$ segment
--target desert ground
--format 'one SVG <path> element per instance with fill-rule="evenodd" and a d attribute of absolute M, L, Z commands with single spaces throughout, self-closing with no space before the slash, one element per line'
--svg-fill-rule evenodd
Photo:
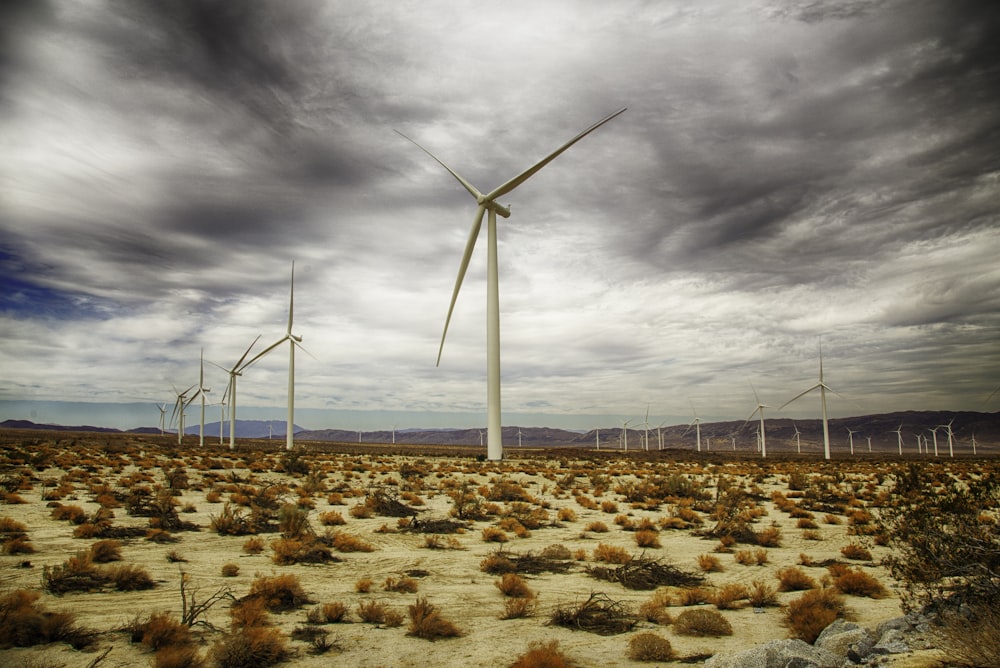
<path fill-rule="evenodd" d="M 804 592 L 780 590 L 779 571 L 795 567 L 821 586 L 836 586 L 831 564 L 869 575 L 885 588 L 880 596 L 845 594 L 847 618 L 867 628 L 902 614 L 900 588 L 879 562 L 888 553 L 871 531 L 897 472 L 908 463 L 886 458 L 822 461 L 812 458 L 729 458 L 684 452 L 610 453 L 523 451 L 502 462 L 481 462 L 472 449 L 308 446 L 292 455 L 263 442 L 199 448 L 195 437 L 180 447 L 168 437 L 26 432 L 0 432 L 1 516 L 26 527 L 19 546 L 0 556 L 1 594 L 25 589 L 41 594 L 36 604 L 46 611 L 72 612 L 78 625 L 93 634 L 88 646 L 79 650 L 64 642 L 0 649 L 0 664 L 54 667 L 176 665 L 126 630 L 159 612 L 177 620 L 194 605 L 207 605 L 190 626 L 195 657 L 206 659 L 232 626 L 231 609 L 262 579 L 295 575 L 307 600 L 267 615 L 268 624 L 279 630 L 288 663 L 298 666 L 508 666 L 533 643 L 552 643 L 578 666 L 651 666 L 628 658 L 630 637 L 651 631 L 670 641 L 676 659 L 694 663 L 795 634 L 785 623 L 785 606 Z M 120 543 L 119 561 L 92 565 L 98 570 L 133 564 L 152 578 L 151 588 L 121 592 L 108 583 L 73 588 L 66 562 L 104 539 Z M 607 635 L 551 624 L 554 611 L 577 609 L 592 596 L 626 614 L 627 631 Z M 702 576 L 703 583 L 636 589 L 595 577 L 591 571 L 613 572 L 622 553 L 651 572 Z M 502 620 L 510 600 L 497 585 L 503 575 L 483 571 L 505 554 L 526 569 L 517 569 L 531 593 L 519 616 Z M 408 607 L 424 596 L 461 635 L 430 640 L 409 635 Z M 733 633 L 716 637 L 679 634 L 671 621 L 691 608 L 718 609 Z M 961 477 L 997 469 L 996 459 L 921 459 L 921 466 Z M 749 529 L 758 543 L 722 541 L 718 530 L 726 517 Z M 891 666 L 939 666 L 933 649 L 893 657 Z M 774 589 L 771 604 L 758 606 L 739 594 L 717 606 L 720 591 L 741 592 Z M 347 614 L 337 623 L 317 623 L 321 606 L 338 602 Z M 363 622 L 359 606 L 390 611 L 388 623 Z M 260 552 L 246 546 L 256 537 Z"/>

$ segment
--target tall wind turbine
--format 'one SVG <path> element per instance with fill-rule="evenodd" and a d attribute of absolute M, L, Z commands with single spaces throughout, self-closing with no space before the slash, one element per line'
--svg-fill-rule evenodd
<path fill-rule="evenodd" d="M 934 456 L 938 458 L 938 449 L 937 434 L 937 430 L 941 427 L 935 427 L 929 430 L 932 434 L 934 450 Z M 926 443 L 926 436 L 925 441 Z"/>
<path fill-rule="evenodd" d="M 249 366 L 280 345 L 289 342 L 288 404 L 288 413 L 286 433 L 286 450 L 292 450 L 294 446 L 294 387 L 295 353 L 296 346 L 301 347 L 302 337 L 292 333 L 294 309 L 294 261 L 291 270 L 289 313 L 288 323 L 285 335 L 253 358 L 246 366 Z"/>
<path fill-rule="evenodd" d="M 236 414 L 236 391 L 237 377 L 242 375 L 242 373 L 249 365 L 249 363 L 244 365 L 244 361 L 251 350 L 261 337 L 259 334 L 235 364 L 229 369 L 216 365 L 226 371 L 229 376 L 229 382 L 223 396 L 222 403 L 225 404 L 228 398 L 230 423 L 229 446 L 231 450 L 235 448 Z"/>
<path fill-rule="evenodd" d="M 945 425 L 939 425 L 939 428 L 946 429 L 948 437 L 949 455 L 952 459 L 954 457 L 953 446 L 953 433 L 952 426 L 954 421 L 954 417 Z"/>
<path fill-rule="evenodd" d="M 849 428 L 846 428 L 849 434 L 850 454 L 852 455 L 854 454 L 853 441 L 853 434 L 858 432 Z"/>
<path fill-rule="evenodd" d="M 165 431 L 165 413 L 166 415 L 165 407 L 165 403 L 157 405 L 160 415 L 159 421 L 159 425 L 160 435 L 162 436 Z"/>
<path fill-rule="evenodd" d="M 901 423 L 898 428 L 894 432 L 897 436 L 899 455 L 902 455 L 902 436 L 901 432 L 903 424 Z"/>
<path fill-rule="evenodd" d="M 170 422 L 173 423 L 174 419 L 179 417 L 178 438 L 178 445 L 182 444 L 184 428 L 184 412 L 187 405 L 186 394 L 196 386 L 192 385 L 182 392 L 177 392 L 176 387 L 173 388 L 177 398 L 174 407 Z"/>
<path fill-rule="evenodd" d="M 701 420 L 697 413 L 697 412 L 692 402 L 692 409 L 694 413 L 694 418 L 684 433 L 685 434 L 689 431 L 692 426 L 695 427 L 696 433 L 696 451 L 701 453 L 701 445 L 700 424 Z"/>
<path fill-rule="evenodd" d="M 620 440 L 623 445 L 624 452 L 627 452 L 627 427 L 631 419 L 625 420 L 624 418 L 622 421 L 622 435 Z"/>
<path fill-rule="evenodd" d="M 478 207 L 461 261 L 442 336 L 437 361 L 439 365 L 450 319 L 481 228 L 483 218 L 488 210 L 487 326 L 487 428 L 488 432 L 487 455 L 489 460 L 501 460 L 503 456 L 501 425 L 499 293 L 496 225 L 497 214 L 507 219 L 510 215 L 510 209 L 495 200 L 508 194 L 581 139 L 623 112 L 622 108 L 591 126 L 531 167 L 488 193 L 484 194 L 428 150 L 402 133 L 396 132 L 416 145 L 449 172 L 477 201 Z"/>
<path fill-rule="evenodd" d="M 824 443 L 824 458 L 828 461 L 831 457 L 828 420 L 827 415 L 826 391 L 836 392 L 830 388 L 824 383 L 823 374 L 822 347 L 820 346 L 819 380 L 817 384 L 805 390 L 781 406 L 779 411 L 798 399 L 814 390 L 819 389 L 821 401 L 821 413 L 823 429 Z"/>
<path fill-rule="evenodd" d="M 759 413 L 759 418 L 760 422 L 759 429 L 759 436 L 760 450 L 762 454 L 762 458 L 766 458 L 766 445 L 764 408 L 769 408 L 769 406 L 760 402 L 759 396 L 752 384 L 751 385 L 757 405 L 746 421 L 747 424 L 755 415 Z"/>
<path fill-rule="evenodd" d="M 801 454 L 800 432 L 798 429 L 796 424 L 792 420 L 793 427 L 795 431 L 795 435 L 797 447 L 797 454 Z"/>
<path fill-rule="evenodd" d="M 200 366 L 199 381 L 197 387 L 197 391 L 191 399 L 200 397 L 201 401 L 201 408 L 199 432 L 199 447 L 204 447 L 204 433 L 205 419 L 206 395 L 211 389 L 204 386 L 204 357 L 202 348 L 200 356 Z"/>

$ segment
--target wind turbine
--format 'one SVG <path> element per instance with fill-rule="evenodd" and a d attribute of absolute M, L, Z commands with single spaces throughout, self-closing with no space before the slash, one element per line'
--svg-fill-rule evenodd
<path fill-rule="evenodd" d="M 280 339 L 256 355 L 246 366 L 249 366 L 285 342 L 289 342 L 288 406 L 288 413 L 286 433 L 286 450 L 292 450 L 294 446 L 294 387 L 295 353 L 296 346 L 301 347 L 302 337 L 292 333 L 294 306 L 294 263 L 293 261 L 291 272 L 289 311 L 288 323 L 285 335 Z"/>
<path fill-rule="evenodd" d="M 178 441 L 178 445 L 182 444 L 184 428 L 184 411 L 187 405 L 186 398 L 186 394 L 196 386 L 193 385 L 181 392 L 177 392 L 176 387 L 173 388 L 177 397 L 170 421 L 172 424 L 174 419 L 179 416 Z"/>
<path fill-rule="evenodd" d="M 902 436 L 901 432 L 903 424 L 901 423 L 899 427 L 893 432 L 897 434 L 897 437 L 899 454 L 902 455 Z"/>
<path fill-rule="evenodd" d="M 165 407 L 165 403 L 157 405 L 160 414 L 159 421 L 159 428 L 161 436 L 165 433 L 165 413 L 166 415 Z"/>
<path fill-rule="evenodd" d="M 849 434 L 850 452 L 851 456 L 854 454 L 853 441 L 853 434 L 858 432 L 849 428 L 846 428 Z"/>
<path fill-rule="evenodd" d="M 689 431 L 692 426 L 695 427 L 696 433 L 696 446 L 697 452 L 701 452 L 700 418 L 697 413 L 697 412 L 692 402 L 692 409 L 694 413 L 694 418 L 684 433 L 685 434 Z"/>
<path fill-rule="evenodd" d="M 835 391 L 830 388 L 824 383 L 823 376 L 822 348 L 820 344 L 819 380 L 817 384 L 805 390 L 781 406 L 779 411 L 803 396 L 819 388 L 821 401 L 821 413 L 823 429 L 824 443 L 824 459 L 829 460 L 831 456 L 828 421 L 827 415 L 826 392 L 828 390 L 837 394 Z"/>
<path fill-rule="evenodd" d="M 934 449 L 934 453 L 935 457 L 938 457 L 937 429 L 941 427 L 935 427 L 929 430 L 932 434 Z"/>
<path fill-rule="evenodd" d="M 230 423 L 229 446 L 231 450 L 235 448 L 236 414 L 236 379 L 256 358 L 250 362 L 244 365 L 243 363 L 249 353 L 262 336 L 258 335 L 234 365 L 229 370 L 217 364 L 215 365 L 226 371 L 229 376 L 229 381 L 221 402 L 225 405 L 228 397 L 229 412 L 230 414 Z"/>
<path fill-rule="evenodd" d="M 647 453 L 649 449 L 648 445 L 649 427 L 648 419 L 649 409 L 649 405 L 648 403 L 645 415 L 644 424 L 645 433 L 644 434 L 644 448 Z"/>
<path fill-rule="evenodd" d="M 976 455 L 976 446 L 977 446 L 975 438 L 975 434 L 973 431 L 971 441 L 973 450 L 973 454 Z"/>
<path fill-rule="evenodd" d="M 797 447 L 797 453 L 801 455 L 800 432 L 798 429 L 796 424 L 792 420 L 793 427 L 795 431 L 795 435 Z"/>
<path fill-rule="evenodd" d="M 518 438 L 518 447 L 520 448 L 522 445 L 522 433 L 519 427 L 517 434 Z"/>
<path fill-rule="evenodd" d="M 631 420 L 626 420 L 622 419 L 622 436 L 620 440 L 623 445 L 624 452 L 627 452 L 627 426 Z"/>
<path fill-rule="evenodd" d="M 402 133 L 396 132 L 425 152 L 451 174 L 477 201 L 478 207 L 461 261 L 442 335 L 437 361 L 439 365 L 450 319 L 480 231 L 484 215 L 488 211 L 487 325 L 487 425 L 488 435 L 487 456 L 488 460 L 501 460 L 503 456 L 501 425 L 500 364 L 500 329 L 496 216 L 510 217 L 510 209 L 495 200 L 511 192 L 582 138 L 625 111 L 623 107 L 591 126 L 531 167 L 488 193 L 484 194 L 428 150 Z"/>
<path fill-rule="evenodd" d="M 948 437 L 949 455 L 952 459 L 954 457 L 953 446 L 953 436 L 952 425 L 954 421 L 954 417 L 945 425 L 940 425 L 937 427 L 947 430 Z"/>
<path fill-rule="evenodd" d="M 200 397 L 201 401 L 201 408 L 199 432 L 199 447 L 204 447 L 204 433 L 205 417 L 206 395 L 211 389 L 204 387 L 204 357 L 202 348 L 200 356 L 200 369 L 198 387 L 197 392 L 192 396 L 191 400 Z"/>
<path fill-rule="evenodd" d="M 758 395 L 751 382 L 751 387 L 757 402 L 757 406 L 747 419 L 745 423 L 748 423 L 755 415 L 759 413 L 760 426 L 759 427 L 759 434 L 760 450 L 762 454 L 762 458 L 766 458 L 766 442 L 764 416 L 764 408 L 770 408 L 771 406 L 761 403 Z"/>

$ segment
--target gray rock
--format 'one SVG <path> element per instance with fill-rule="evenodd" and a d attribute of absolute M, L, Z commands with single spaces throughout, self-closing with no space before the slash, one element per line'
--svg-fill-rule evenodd
<path fill-rule="evenodd" d="M 898 654 L 910 652 L 911 650 L 903 631 L 896 629 L 888 629 L 882 635 L 878 642 L 871 648 L 871 653 L 880 655 L 889 654 Z"/>
<path fill-rule="evenodd" d="M 823 630 L 815 642 L 814 646 L 832 653 L 842 658 L 847 658 L 857 664 L 870 653 L 877 640 L 866 630 L 855 624 L 841 620 L 837 620 Z"/>
<path fill-rule="evenodd" d="M 707 668 L 839 668 L 843 663 L 843 658 L 798 639 L 791 640 L 775 640 L 736 654 L 715 656 L 707 660 L 704 665 Z"/>
<path fill-rule="evenodd" d="M 915 619 L 910 615 L 906 615 L 883 621 L 876 628 L 875 635 L 880 638 L 889 630 L 894 630 L 906 633 L 913 631 L 915 627 Z"/>

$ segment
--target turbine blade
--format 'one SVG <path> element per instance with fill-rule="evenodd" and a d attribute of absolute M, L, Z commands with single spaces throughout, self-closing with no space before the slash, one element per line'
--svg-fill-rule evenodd
<path fill-rule="evenodd" d="M 485 203 L 481 203 L 478 208 L 470 233 L 460 265 L 452 297 L 447 314 L 438 354 L 437 359 L 436 366 L 439 366 L 445 339 L 450 321 L 465 274 L 480 231 L 482 222 L 486 209 Z"/>
<path fill-rule="evenodd" d="M 259 353 L 241 368 L 245 369 L 260 359 L 290 338 L 287 334 L 286 336 L 282 338 Z"/>
<path fill-rule="evenodd" d="M 233 371 L 238 371 L 241 365 L 246 358 L 250 351 L 259 340 L 262 335 L 258 335 L 244 353 L 238 361 L 233 367 Z"/>
<path fill-rule="evenodd" d="M 293 260 L 291 270 L 290 295 L 289 316 L 287 334 L 291 335 L 293 321 L 294 301 L 294 262 Z"/>
<path fill-rule="evenodd" d="M 811 387 L 797 395 L 793 398 L 786 402 L 781 406 L 777 409 L 780 411 L 793 402 L 811 392 L 821 387 L 822 385 L 818 384 Z"/>
<path fill-rule="evenodd" d="M 395 132 L 415 145 L 427 154 L 444 168 L 478 201 L 483 198 L 482 193 L 470 183 L 451 168 L 435 155 L 415 141 L 397 130 Z"/>
<path fill-rule="evenodd" d="M 628 108 L 622 108 L 594 124 L 563 145 L 536 164 L 492 191 L 486 197 L 487 201 L 491 201 L 510 192 L 536 173 L 558 156 L 584 137 L 622 113 Z"/>

